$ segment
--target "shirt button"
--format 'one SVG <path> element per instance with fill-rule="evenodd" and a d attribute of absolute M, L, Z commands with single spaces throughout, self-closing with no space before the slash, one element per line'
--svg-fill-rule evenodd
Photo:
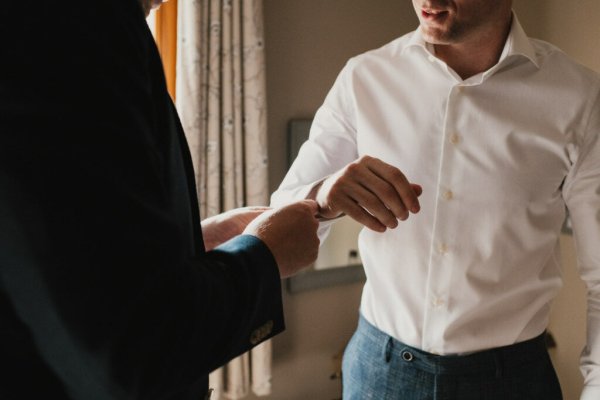
<path fill-rule="evenodd" d="M 435 308 L 439 308 L 445 305 L 445 301 L 442 299 L 437 297 L 432 300 L 432 306 Z"/>
<path fill-rule="evenodd" d="M 428 59 L 430 62 L 435 62 L 436 58 L 432 55 L 430 55 L 429 54 Z"/>
<path fill-rule="evenodd" d="M 438 246 L 438 250 L 440 254 L 446 254 L 448 252 L 448 248 L 447 244 L 443 243 Z"/>
<path fill-rule="evenodd" d="M 460 143 L 460 137 L 457 133 L 453 133 L 450 137 L 449 140 L 451 144 L 456 145 Z"/>
<path fill-rule="evenodd" d="M 456 88 L 458 93 L 462 93 L 464 89 L 464 86 L 460 85 L 456 86 Z"/>
<path fill-rule="evenodd" d="M 452 200 L 454 196 L 452 191 L 450 190 L 448 190 L 444 192 L 443 195 L 442 195 L 445 200 Z"/>

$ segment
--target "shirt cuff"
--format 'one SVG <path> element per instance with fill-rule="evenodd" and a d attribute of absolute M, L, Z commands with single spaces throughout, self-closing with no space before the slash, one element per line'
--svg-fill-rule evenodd
<path fill-rule="evenodd" d="M 596 385 L 594 386 L 584 386 L 581 396 L 580 400 L 596 400 L 600 399 L 600 386 Z"/>

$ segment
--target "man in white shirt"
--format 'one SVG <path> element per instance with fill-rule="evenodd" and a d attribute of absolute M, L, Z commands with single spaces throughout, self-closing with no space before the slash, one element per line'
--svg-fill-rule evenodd
<path fill-rule="evenodd" d="M 561 399 L 560 388 L 543 342 L 550 306 L 562 284 L 558 253 L 560 233 L 566 207 L 570 212 L 581 274 L 588 287 L 587 344 L 580 360 L 586 385 L 581 400 L 600 400 L 600 178 L 600 76 L 579 65 L 549 43 L 527 38 L 512 10 L 512 0 L 412 0 L 421 24 L 418 30 L 348 61 L 315 117 L 308 140 L 272 200 L 276 206 L 298 198 L 316 198 L 322 216 L 333 221 L 322 222 L 322 234 L 337 217 L 345 214 L 365 225 L 358 240 L 367 279 L 361 302 L 359 328 L 346 349 L 343 367 L 344 399 Z"/>

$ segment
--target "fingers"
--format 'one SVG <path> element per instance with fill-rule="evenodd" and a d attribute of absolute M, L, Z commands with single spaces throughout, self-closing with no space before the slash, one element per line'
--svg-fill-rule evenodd
<path fill-rule="evenodd" d="M 423 190 L 421 186 L 417 184 L 412 183 L 410 184 L 417 197 L 418 197 L 422 194 Z"/>
<path fill-rule="evenodd" d="M 378 176 L 384 181 L 392 185 L 396 193 L 399 197 L 400 202 L 393 205 L 399 209 L 407 210 L 413 213 L 419 212 L 420 208 L 418 197 L 413 187 L 408 181 L 402 172 L 396 168 L 377 159 L 371 158 L 368 163 L 368 167 L 372 172 Z M 406 214 L 396 215 L 400 220 L 403 215 L 405 220 L 409 215 Z M 392 201 L 397 200 L 390 196 L 386 196 Z"/>
<path fill-rule="evenodd" d="M 355 203 L 352 203 L 347 206 L 345 211 L 347 215 L 366 227 L 374 231 L 379 232 L 384 232 L 388 227 L 392 228 L 396 226 L 391 226 L 385 225 L 377 218 L 372 215 L 368 212 L 362 207 Z M 396 224 L 397 227 L 397 221 Z"/>
<path fill-rule="evenodd" d="M 371 229 L 378 231 L 385 231 L 386 228 L 394 228 L 398 225 L 397 216 L 407 212 L 399 201 L 395 192 L 391 186 L 375 176 L 374 180 L 380 182 L 371 182 L 363 184 L 350 183 L 346 188 L 347 197 L 340 199 L 340 204 L 343 206 L 345 213 Z M 390 210 L 386 204 L 386 202 L 394 207 L 395 211 Z M 395 202 L 385 200 L 396 196 Z M 372 189 L 377 186 L 379 189 Z"/>
<path fill-rule="evenodd" d="M 319 207 L 318 203 L 314 200 L 308 199 L 306 199 L 301 201 L 298 203 L 302 204 L 307 207 L 309 212 L 313 215 L 317 215 L 319 211 Z"/>
<path fill-rule="evenodd" d="M 316 258 L 318 253 L 319 241 L 317 233 L 318 221 L 315 215 L 319 208 L 314 200 L 303 200 L 265 213 L 248 225 L 244 232 L 255 236 L 262 240 L 270 250 L 276 261 L 282 277 L 291 276 L 301 269 L 311 264 Z"/>
<path fill-rule="evenodd" d="M 398 224 L 398 220 L 406 220 L 410 213 L 418 213 L 420 209 L 419 197 L 423 191 L 420 185 L 410 183 L 400 170 L 376 158 L 365 156 L 336 174 L 326 179 L 316 195 L 322 215 L 329 218 L 345 213 L 362 224 L 373 230 L 380 232 L 388 228 L 395 228 Z"/>

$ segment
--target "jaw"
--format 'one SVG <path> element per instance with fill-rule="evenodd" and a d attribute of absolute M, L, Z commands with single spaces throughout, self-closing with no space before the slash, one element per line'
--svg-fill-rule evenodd
<path fill-rule="evenodd" d="M 453 16 L 449 11 L 439 12 L 425 12 L 424 10 L 420 16 L 420 29 L 423 36 L 426 41 L 433 44 L 449 44 L 452 42 L 454 22 L 453 21 Z"/>

